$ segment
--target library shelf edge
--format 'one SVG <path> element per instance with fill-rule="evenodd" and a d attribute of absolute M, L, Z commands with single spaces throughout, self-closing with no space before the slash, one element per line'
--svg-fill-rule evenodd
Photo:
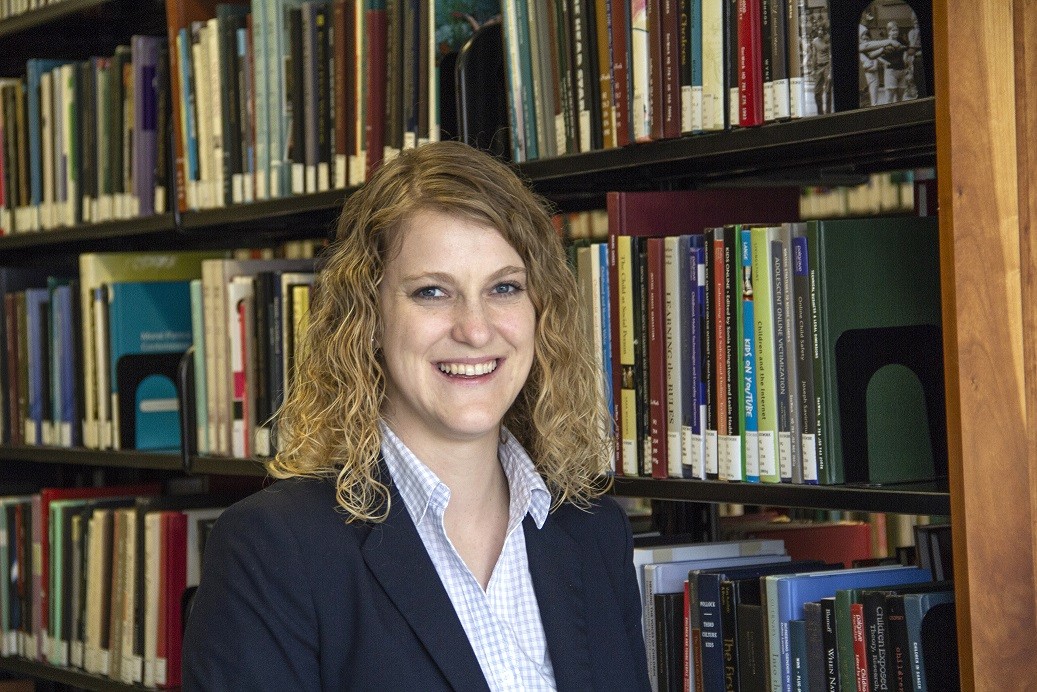
<path fill-rule="evenodd" d="M 935 158 L 935 99 L 931 97 L 888 105 L 711 133 L 531 161 L 516 166 L 539 193 L 557 202 L 612 190 L 639 190 L 746 183 L 825 184 L 828 177 L 839 181 L 849 173 L 934 166 Z"/>
<path fill-rule="evenodd" d="M 96 692 L 128 692 L 132 690 L 140 691 L 147 689 L 139 685 L 131 685 L 76 669 L 56 666 L 19 657 L 0 657 L 0 670 L 50 681 L 80 689 Z"/>
<path fill-rule="evenodd" d="M 88 9 L 110 3 L 113 0 L 63 0 L 55 4 L 52 4 L 10 16 L 0 21 L 0 38 L 48 24 L 60 18 L 78 13 Z"/>
<path fill-rule="evenodd" d="M 949 515 L 950 505 L 947 479 L 920 482 L 879 485 L 850 484 L 844 485 L 827 485 L 740 483 L 724 481 L 637 478 L 616 476 L 612 491 L 614 495 L 657 499 L 717 503 L 727 503 L 819 509 L 926 515 Z"/>
<path fill-rule="evenodd" d="M 0 447 L 0 466 L 5 462 L 27 462 L 145 469 L 163 471 L 187 471 L 196 474 L 267 476 L 261 460 L 195 455 L 188 457 L 189 468 L 185 468 L 183 457 L 179 452 L 145 452 L 133 450 L 103 450 L 22 445 Z"/>

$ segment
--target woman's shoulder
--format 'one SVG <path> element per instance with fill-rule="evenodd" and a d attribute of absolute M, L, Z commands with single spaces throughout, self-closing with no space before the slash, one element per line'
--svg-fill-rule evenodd
<path fill-rule="evenodd" d="M 325 529 L 332 523 L 339 525 L 345 523 L 346 518 L 337 504 L 334 481 L 330 479 L 302 478 L 293 478 L 274 482 L 253 494 L 228 507 L 221 515 L 218 524 L 223 524 L 225 529 L 231 526 L 241 529 L 264 530 L 279 527 L 293 532 L 307 534 Z"/>
<path fill-rule="evenodd" d="M 572 533 L 583 533 L 587 532 L 600 535 L 614 536 L 618 533 L 622 534 L 629 530 L 629 524 L 626 514 L 613 497 L 609 495 L 602 495 L 592 500 L 588 506 L 584 507 L 565 502 L 553 512 L 552 517 Z"/>

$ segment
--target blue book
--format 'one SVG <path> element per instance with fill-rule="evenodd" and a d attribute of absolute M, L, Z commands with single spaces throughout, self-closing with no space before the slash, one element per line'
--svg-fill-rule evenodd
<path fill-rule="evenodd" d="M 918 567 L 896 566 L 879 566 L 866 568 L 845 569 L 789 575 L 772 575 L 763 578 L 767 605 L 767 635 L 769 642 L 771 679 L 781 683 L 773 685 L 774 689 L 789 692 L 792 688 L 789 624 L 791 620 L 804 618 L 803 603 L 835 595 L 839 589 L 876 587 L 921 582 L 931 580 L 931 572 Z"/>
<path fill-rule="evenodd" d="M 196 448 L 199 453 L 206 453 L 210 451 L 208 436 L 208 420 L 207 389 L 205 359 L 205 338 L 203 300 L 203 292 L 201 279 L 194 279 L 189 282 L 191 303 L 191 315 L 194 373 L 194 381 L 195 395 L 194 399 L 196 427 Z"/>
<path fill-rule="evenodd" d="M 27 76 L 27 109 L 29 132 L 30 199 L 31 206 L 38 207 L 42 201 L 42 141 L 41 137 L 42 115 L 40 85 L 41 75 L 67 62 L 63 60 L 38 58 L 33 58 L 28 60 L 26 64 Z"/>
<path fill-rule="evenodd" d="M 185 185 L 190 189 L 199 179 L 197 128 L 195 108 L 195 84 L 192 70 L 191 41 L 191 29 L 186 27 L 179 30 L 177 38 L 178 64 L 180 75 L 180 102 L 183 116 L 181 125 L 184 148 L 186 175 Z M 197 206 L 197 199 L 189 192 L 189 205 Z"/>
<path fill-rule="evenodd" d="M 180 357 L 191 345 L 192 332 L 190 288 L 189 281 L 149 282 L 110 283 L 108 289 L 110 389 L 112 396 L 112 418 L 116 427 L 113 439 L 119 447 L 146 450 L 177 450 L 180 444 L 179 413 L 175 383 L 176 366 Z"/>
<path fill-rule="evenodd" d="M 50 331 L 52 348 L 48 365 L 50 372 L 50 406 L 49 415 L 51 428 L 48 443 L 59 446 L 72 446 L 73 422 L 75 418 L 75 385 L 77 378 L 74 362 L 75 355 L 72 292 L 72 288 L 68 280 L 52 277 L 47 280 L 50 297 Z"/>
<path fill-rule="evenodd" d="M 704 478 L 704 429 L 706 398 L 703 363 L 703 328 L 705 297 L 705 259 L 704 238 L 702 234 L 689 235 L 688 269 L 689 281 L 692 285 L 689 295 L 688 314 L 685 320 L 689 327 L 690 351 L 689 359 L 692 382 L 693 404 L 690 411 L 690 427 L 691 447 L 690 452 L 685 458 L 689 461 L 683 470 L 686 478 Z"/>
<path fill-rule="evenodd" d="M 915 690 L 919 692 L 926 692 L 930 688 L 926 675 L 922 640 L 923 622 L 926 616 L 934 607 L 946 604 L 953 604 L 955 599 L 953 591 L 904 594 L 904 613 L 909 645 L 908 655 L 911 669 L 911 674 Z"/>
<path fill-rule="evenodd" d="M 606 404 L 608 408 L 610 419 L 614 420 L 614 401 L 612 389 L 612 349 L 611 326 L 611 302 L 608 278 L 608 243 L 597 243 L 597 249 L 599 256 L 599 272 L 600 276 L 602 353 L 604 374 Z"/>
<path fill-rule="evenodd" d="M 755 327 L 755 316 L 753 296 L 753 282 L 751 256 L 751 230 L 747 227 L 741 227 L 739 231 L 739 240 L 738 245 L 742 275 L 742 290 L 741 303 L 742 317 L 741 326 L 742 346 L 741 350 L 742 374 L 742 400 L 744 404 L 743 455 L 746 470 L 745 480 L 751 482 L 760 482 L 759 448 L 758 438 L 756 362 Z"/>
<path fill-rule="evenodd" d="M 49 415 L 49 353 L 50 349 L 49 328 L 49 292 L 47 288 L 30 288 L 25 291 L 27 335 L 28 401 L 28 416 L 25 422 L 26 429 L 23 443 L 33 445 L 45 445 L 44 432 L 44 423 Z"/>

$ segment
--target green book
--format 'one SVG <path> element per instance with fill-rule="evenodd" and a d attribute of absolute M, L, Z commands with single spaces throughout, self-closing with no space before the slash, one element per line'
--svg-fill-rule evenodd
<path fill-rule="evenodd" d="M 885 483 L 934 478 L 946 457 L 945 411 L 943 393 L 938 227 L 935 218 L 901 217 L 815 221 L 807 222 L 810 268 L 816 288 L 816 307 L 815 392 L 824 465 L 819 471 L 820 483 L 868 482 Z"/>
<path fill-rule="evenodd" d="M 770 261 L 770 242 L 777 240 L 781 228 L 758 226 L 751 229 L 751 268 L 753 277 L 757 390 L 757 419 L 759 450 L 759 477 L 761 482 L 775 483 L 780 482 L 778 440 L 778 403 L 777 398 L 775 337 L 773 319 L 773 267 Z"/>

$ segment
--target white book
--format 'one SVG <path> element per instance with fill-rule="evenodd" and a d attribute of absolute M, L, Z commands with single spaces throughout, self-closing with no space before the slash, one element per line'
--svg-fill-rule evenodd
<path fill-rule="evenodd" d="M 725 0 L 702 0 L 702 129 L 706 131 L 721 130 L 725 128 L 724 93 L 723 9 Z"/>
<path fill-rule="evenodd" d="M 249 363 L 247 343 L 247 336 L 251 322 L 248 316 L 253 308 L 254 291 L 252 278 L 248 276 L 235 276 L 227 286 L 227 325 L 229 341 L 232 404 L 231 453 L 235 458 L 248 458 L 251 454 L 249 411 Z"/>
<path fill-rule="evenodd" d="M 157 511 L 145 513 L 144 528 L 145 533 L 144 544 L 144 562 L 145 566 L 144 593 L 145 604 L 144 611 L 143 675 L 142 682 L 145 687 L 153 688 L 157 685 L 156 676 L 157 646 L 159 623 L 159 596 L 162 578 L 161 571 L 161 513 Z"/>
<path fill-rule="evenodd" d="M 681 339 L 683 312 L 680 297 L 680 267 L 679 236 L 669 236 L 664 239 L 664 324 L 666 351 L 666 402 L 667 474 L 671 477 L 678 478 L 682 477 L 683 450 L 682 439 L 682 374 Z"/>

